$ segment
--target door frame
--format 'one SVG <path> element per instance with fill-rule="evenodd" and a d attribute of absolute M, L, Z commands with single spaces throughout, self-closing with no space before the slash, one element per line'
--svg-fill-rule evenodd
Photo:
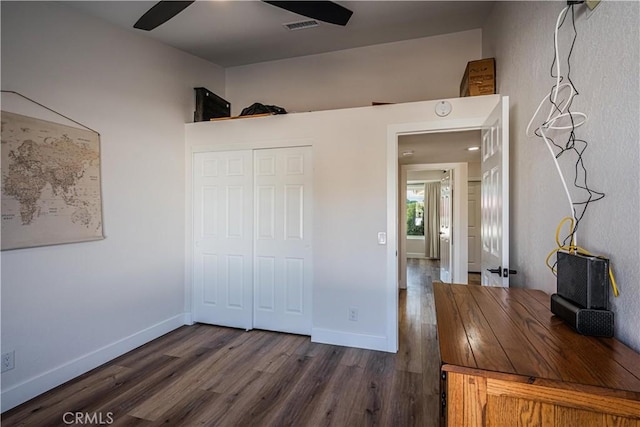
<path fill-rule="evenodd" d="M 476 208 L 473 214 L 477 223 L 477 227 L 481 227 L 482 222 L 481 207 L 479 201 L 480 200 L 476 200 Z M 481 253 L 481 236 L 478 236 L 478 240 L 476 243 L 476 248 L 477 250 L 475 254 L 477 259 L 477 263 L 476 261 L 478 271 L 473 271 L 473 273 L 478 273 L 481 268 L 479 265 L 480 261 Z M 481 189 L 481 181 L 469 176 L 467 188 L 469 189 L 472 185 L 472 183 L 478 186 L 479 192 Z M 472 248 L 470 245 L 468 249 L 469 254 L 473 253 L 472 252 Z M 467 267 L 468 273 L 472 271 Z M 470 212 L 467 219 L 471 216 Z M 471 263 L 468 259 L 468 265 Z M 469 234 L 467 237 L 469 238 Z"/>
<path fill-rule="evenodd" d="M 439 118 L 435 120 L 388 125 L 387 130 L 387 224 L 387 252 L 386 256 L 387 272 L 386 280 L 387 302 L 387 343 L 389 352 L 397 352 L 398 346 L 398 291 L 399 249 L 398 244 L 399 238 L 398 234 L 399 230 L 398 221 L 399 207 L 398 203 L 399 181 L 398 146 L 400 136 L 436 132 L 454 132 L 470 130 L 480 130 L 485 121 L 487 116 L 476 117 L 470 113 L 463 116 L 466 118 Z M 496 106 L 501 100 L 499 94 L 496 98 Z M 458 102 L 464 100 L 459 98 Z"/>

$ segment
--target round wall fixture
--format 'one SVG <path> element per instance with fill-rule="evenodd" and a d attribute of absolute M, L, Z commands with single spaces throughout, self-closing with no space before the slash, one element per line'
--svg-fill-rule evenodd
<path fill-rule="evenodd" d="M 450 102 L 446 101 L 441 101 L 437 103 L 435 107 L 435 114 L 441 117 L 444 117 L 450 114 L 452 110 L 452 106 Z"/>

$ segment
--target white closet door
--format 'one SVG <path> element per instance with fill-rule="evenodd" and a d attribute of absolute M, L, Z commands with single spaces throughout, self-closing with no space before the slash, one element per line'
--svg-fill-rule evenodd
<path fill-rule="evenodd" d="M 254 271 L 254 328 L 311 335 L 311 307 L 312 261 L 311 252 L 312 154 L 311 147 L 295 147 L 292 148 L 256 150 L 254 154 L 255 228 Z"/>
<path fill-rule="evenodd" d="M 199 322 L 248 329 L 252 328 L 253 228 L 254 210 L 253 201 L 252 150 L 243 151 L 195 153 L 193 166 L 194 174 L 193 180 L 194 230 L 193 303 L 194 321 Z"/>

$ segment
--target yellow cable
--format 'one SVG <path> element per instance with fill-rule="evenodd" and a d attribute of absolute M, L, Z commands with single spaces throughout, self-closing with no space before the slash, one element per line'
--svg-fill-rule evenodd
<path fill-rule="evenodd" d="M 574 244 L 573 235 L 574 219 L 571 217 L 565 217 L 560 222 L 556 230 L 556 242 L 558 246 L 547 255 L 545 262 L 547 266 L 552 272 L 556 276 L 558 271 L 549 262 L 552 256 L 561 250 L 567 251 L 572 254 L 579 253 L 589 256 L 593 256 L 590 252 L 585 249 Z M 571 241 L 571 245 L 563 245 L 560 241 L 560 232 L 564 223 L 570 220 Z M 610 266 L 609 269 L 609 276 L 615 298 L 619 296 L 619 293 L 614 275 Z"/>

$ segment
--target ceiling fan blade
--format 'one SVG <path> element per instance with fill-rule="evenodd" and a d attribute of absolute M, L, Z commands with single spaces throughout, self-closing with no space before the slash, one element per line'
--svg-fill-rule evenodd
<path fill-rule="evenodd" d="M 134 28 L 149 31 L 163 24 L 178 14 L 195 1 L 195 0 L 190 1 L 160 1 L 150 9 L 134 24 Z"/>
<path fill-rule="evenodd" d="M 272 1 L 262 0 L 266 3 L 289 11 L 298 14 L 314 19 L 342 26 L 346 25 L 354 12 L 338 4 L 331 1 Z"/>

